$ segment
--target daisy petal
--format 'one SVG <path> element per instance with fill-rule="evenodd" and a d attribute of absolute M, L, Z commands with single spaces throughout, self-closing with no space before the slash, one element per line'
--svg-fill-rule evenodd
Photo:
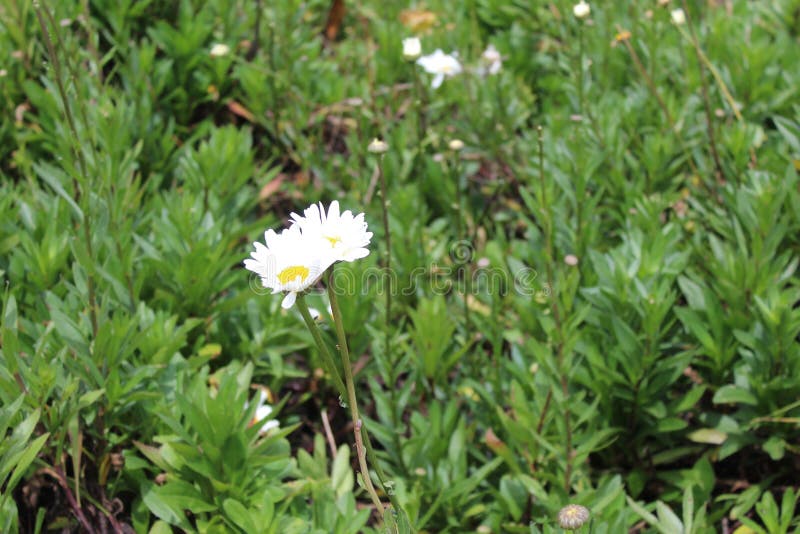
<path fill-rule="evenodd" d="M 296 292 L 288 292 L 284 298 L 281 304 L 282 309 L 287 309 L 291 308 L 294 304 L 296 300 L 297 294 Z"/>

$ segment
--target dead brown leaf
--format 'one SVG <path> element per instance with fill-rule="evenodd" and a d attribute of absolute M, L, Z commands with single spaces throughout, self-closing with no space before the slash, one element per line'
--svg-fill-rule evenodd
<path fill-rule="evenodd" d="M 344 0 L 333 0 L 329 10 L 324 33 L 327 40 L 331 41 L 335 40 L 341 28 L 345 13 L 345 7 Z"/>
<path fill-rule="evenodd" d="M 250 111 L 241 104 L 235 101 L 230 101 L 228 104 L 228 109 L 234 114 L 250 122 L 254 122 L 255 117 Z"/>
<path fill-rule="evenodd" d="M 278 191 L 283 183 L 287 177 L 287 174 L 283 173 L 280 173 L 273 179 L 262 187 L 259 193 L 258 197 L 260 201 L 266 200 L 268 198 Z"/>

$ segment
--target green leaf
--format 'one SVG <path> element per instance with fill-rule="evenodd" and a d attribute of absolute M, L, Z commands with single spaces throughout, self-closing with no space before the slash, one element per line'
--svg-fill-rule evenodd
<path fill-rule="evenodd" d="M 13 459 L 13 462 L 16 466 L 6 485 L 6 491 L 15 487 L 18 482 L 25 473 L 27 469 L 35 459 L 41 449 L 49 437 L 49 432 L 40 436 L 26 446 L 21 455 Z"/>
<path fill-rule="evenodd" d="M 666 530 L 664 528 L 657 517 L 648 511 L 641 505 L 630 497 L 626 496 L 628 504 L 643 520 L 663 534 L 675 534 L 675 532 Z"/>
<path fill-rule="evenodd" d="M 80 408 L 84 408 L 92 405 L 105 393 L 105 389 L 94 390 L 96 391 L 91 391 L 81 396 L 78 403 Z"/>
<path fill-rule="evenodd" d="M 684 532 L 683 525 L 679 517 L 667 506 L 662 501 L 657 501 L 656 504 L 657 513 L 661 524 L 667 532 L 676 533 L 680 533 Z"/>
<path fill-rule="evenodd" d="M 149 530 L 149 534 L 173 534 L 173 530 L 168 523 L 162 520 L 157 520 Z"/>
<path fill-rule="evenodd" d="M 331 474 L 331 484 L 338 498 L 346 493 L 352 491 L 354 482 L 353 473 L 350 465 L 349 456 L 349 447 L 343 443 L 339 448 L 334 459 Z"/>
<path fill-rule="evenodd" d="M 684 429 L 688 426 L 688 423 L 683 419 L 676 417 L 668 417 L 658 420 L 656 427 L 659 432 L 672 432 Z"/>
<path fill-rule="evenodd" d="M 762 449 L 769 454 L 770 458 L 775 461 L 781 460 L 785 454 L 785 448 L 786 442 L 778 436 L 772 436 L 763 443 Z"/>
<path fill-rule="evenodd" d="M 232 498 L 228 498 L 223 501 L 222 507 L 228 520 L 241 528 L 246 533 L 258 532 L 259 531 L 248 510 L 242 503 Z"/>
<path fill-rule="evenodd" d="M 198 354 L 199 356 L 212 358 L 212 359 L 218 356 L 222 353 L 222 346 L 217 343 L 211 343 L 206 345 L 199 349 Z"/>
<path fill-rule="evenodd" d="M 725 385 L 718 390 L 714 395 L 712 400 L 716 404 L 722 404 L 726 403 L 756 405 L 758 404 L 757 400 L 754 395 L 748 391 L 740 387 L 733 385 Z"/>
<path fill-rule="evenodd" d="M 195 487 L 183 481 L 175 480 L 166 482 L 162 487 L 147 483 L 143 489 L 143 500 L 148 507 L 156 516 L 173 525 L 178 526 L 186 530 L 193 531 L 186 519 L 185 511 L 189 510 L 196 514 L 218 510 L 215 505 L 207 502 Z"/>
<path fill-rule="evenodd" d="M 47 163 L 40 162 L 33 165 L 35 171 L 61 198 L 65 200 L 72 209 L 76 216 L 79 222 L 82 222 L 84 215 L 81 209 L 69 193 L 68 194 L 62 185 L 62 182 L 68 181 L 68 178 L 62 170 Z"/>
<path fill-rule="evenodd" d="M 682 505 L 682 512 L 684 525 L 683 526 L 683 532 L 686 534 L 693 534 L 694 512 L 694 495 L 692 485 L 684 489 Z"/>
<path fill-rule="evenodd" d="M 718 430 L 710 428 L 703 428 L 689 433 L 687 437 L 692 441 L 699 443 L 718 445 L 724 443 L 727 438 L 727 434 Z"/>

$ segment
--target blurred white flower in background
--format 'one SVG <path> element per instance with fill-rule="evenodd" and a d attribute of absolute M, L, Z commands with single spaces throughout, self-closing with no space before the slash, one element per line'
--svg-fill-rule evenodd
<path fill-rule="evenodd" d="M 487 75 L 494 75 L 500 72 L 502 65 L 502 57 L 498 50 L 491 44 L 489 44 L 481 56 L 481 64 L 478 69 L 478 73 L 483 76 Z"/>
<path fill-rule="evenodd" d="M 405 60 L 411 61 L 415 60 L 420 57 L 421 53 L 421 43 L 419 38 L 415 37 L 410 37 L 402 40 L 403 52 L 403 56 Z"/>
<path fill-rule="evenodd" d="M 448 144 L 449 149 L 457 152 L 458 151 L 462 150 L 464 147 L 464 142 L 459 139 L 452 139 Z"/>
<path fill-rule="evenodd" d="M 441 49 L 437 49 L 434 53 L 429 55 L 420 57 L 416 62 L 427 72 L 434 75 L 432 82 L 432 88 L 436 89 L 441 85 L 445 78 L 454 76 L 462 72 L 462 66 L 454 54 L 445 54 Z"/>
<path fill-rule="evenodd" d="M 685 14 L 682 8 L 677 8 L 671 12 L 671 18 L 672 22 L 676 25 L 683 25 L 686 21 Z"/>
<path fill-rule="evenodd" d="M 217 43 L 212 46 L 210 50 L 210 55 L 215 58 L 220 57 L 227 55 L 230 51 L 230 48 L 227 44 Z"/>
<path fill-rule="evenodd" d="M 260 425 L 259 432 L 261 434 L 266 434 L 269 430 L 279 428 L 280 426 L 279 422 L 274 419 L 266 420 L 271 414 L 273 410 L 272 406 L 268 402 L 268 396 L 266 391 L 262 389 L 259 389 L 259 398 L 254 416 L 250 422 L 250 426 L 256 426 Z"/>
<path fill-rule="evenodd" d="M 374 138 L 369 144 L 367 148 L 368 152 L 376 154 L 382 154 L 388 151 L 388 144 L 380 139 Z"/>
<path fill-rule="evenodd" d="M 591 11 L 590 5 L 582 0 L 573 7 L 573 13 L 576 18 L 581 19 L 585 18 L 589 16 Z"/>

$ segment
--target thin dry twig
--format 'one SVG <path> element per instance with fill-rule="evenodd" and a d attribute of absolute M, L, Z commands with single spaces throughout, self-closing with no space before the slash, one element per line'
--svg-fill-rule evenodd
<path fill-rule="evenodd" d="M 321 417 L 324 430 L 327 441 L 330 448 L 332 458 L 335 458 L 337 453 L 337 449 L 336 445 L 328 417 L 327 410 L 323 409 L 321 412 Z"/>

